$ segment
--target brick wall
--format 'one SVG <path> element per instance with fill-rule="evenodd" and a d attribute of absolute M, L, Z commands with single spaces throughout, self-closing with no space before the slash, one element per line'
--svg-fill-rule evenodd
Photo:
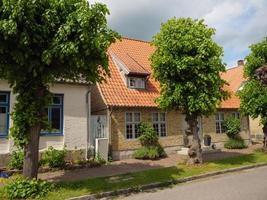
<path fill-rule="evenodd" d="M 125 114 L 127 112 L 141 112 L 141 122 L 147 122 L 152 124 L 152 112 L 161 112 L 157 109 L 149 108 L 113 108 L 111 114 L 111 133 L 110 142 L 115 159 L 121 158 L 126 158 L 130 157 L 134 150 L 142 147 L 137 139 L 126 139 Z M 187 125 L 184 119 L 184 115 L 180 112 L 176 111 L 171 111 L 166 113 L 167 125 L 167 137 L 160 137 L 159 143 L 165 148 L 172 148 L 172 150 L 176 150 L 183 146 L 183 134 L 187 127 Z M 217 143 L 221 143 L 226 142 L 227 138 L 226 134 L 217 134 L 215 126 L 215 115 L 210 116 L 202 118 L 202 135 L 209 134 L 212 138 L 212 142 Z M 249 139 L 247 118 L 243 117 L 241 120 L 241 125 L 242 129 L 241 134 L 242 137 L 247 140 Z M 235 110 L 226 110 L 222 111 L 219 111 L 224 113 L 225 118 L 230 117 Z"/>

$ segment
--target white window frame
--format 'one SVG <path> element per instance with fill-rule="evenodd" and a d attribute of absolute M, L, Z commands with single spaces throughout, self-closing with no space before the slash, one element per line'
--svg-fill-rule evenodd
<path fill-rule="evenodd" d="M 240 119 L 240 112 L 232 112 L 232 116 L 237 119 Z"/>
<path fill-rule="evenodd" d="M 224 118 L 225 117 L 224 114 L 225 113 L 219 112 L 217 114 L 216 112 L 215 121 L 215 128 L 216 130 L 215 130 L 217 134 L 221 134 L 225 133 L 225 130 L 223 126 Z M 217 125 L 217 123 L 219 127 L 219 131 L 217 131 Z"/>
<path fill-rule="evenodd" d="M 125 138 L 128 140 L 136 139 L 140 136 L 140 132 L 136 137 L 135 127 L 136 125 L 140 125 L 141 121 L 141 114 L 140 112 L 136 112 L 132 111 L 133 112 L 126 112 L 125 115 Z M 132 138 L 127 138 L 127 125 L 132 125 Z M 127 121 L 127 114 L 132 114 L 132 120 L 131 122 Z M 140 120 L 139 121 L 135 121 L 134 115 L 136 114 L 139 114 L 140 118 Z"/>
<path fill-rule="evenodd" d="M 158 132 L 155 130 L 157 133 L 159 137 L 167 137 L 167 113 L 165 112 L 153 112 L 152 115 L 152 125 L 154 129 L 154 124 L 157 124 L 158 128 Z M 161 124 L 165 124 L 165 135 L 162 135 L 161 128 Z M 164 114 L 165 121 L 161 120 L 160 116 L 161 114 Z M 156 113 L 158 119 L 156 122 L 153 118 L 153 117 Z"/>
<path fill-rule="evenodd" d="M 132 89 L 145 89 L 145 78 L 133 77 L 128 77 L 128 87 Z M 137 81 L 140 81 L 141 80 L 143 84 L 141 85 L 143 86 L 137 86 Z M 134 80 L 135 81 L 135 85 L 133 86 L 131 86 L 131 80 Z"/>

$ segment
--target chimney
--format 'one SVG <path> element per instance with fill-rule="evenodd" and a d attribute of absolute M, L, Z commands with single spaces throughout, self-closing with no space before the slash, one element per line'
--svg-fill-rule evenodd
<path fill-rule="evenodd" d="M 244 66 L 244 60 L 238 60 L 237 63 L 238 66 Z"/>

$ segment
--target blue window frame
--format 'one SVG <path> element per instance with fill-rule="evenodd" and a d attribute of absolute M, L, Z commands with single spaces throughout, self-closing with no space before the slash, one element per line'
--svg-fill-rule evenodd
<path fill-rule="evenodd" d="M 10 97 L 10 93 L 8 92 L 1 92 L 0 90 L 0 137 L 6 137 L 8 135 L 9 127 L 9 115 Z"/>
<path fill-rule="evenodd" d="M 43 130 L 41 131 L 41 135 L 49 136 L 58 135 L 63 135 L 63 97 L 65 97 L 61 94 L 54 94 L 52 97 L 52 102 L 46 109 L 46 110 L 48 121 L 50 124 L 51 129 L 49 131 L 47 130 Z"/>

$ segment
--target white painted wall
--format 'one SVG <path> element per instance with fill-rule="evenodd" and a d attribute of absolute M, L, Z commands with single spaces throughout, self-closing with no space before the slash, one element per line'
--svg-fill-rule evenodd
<path fill-rule="evenodd" d="M 40 136 L 40 144 L 39 146 L 40 150 L 43 150 L 50 146 L 60 149 L 66 145 L 66 148 L 70 150 L 81 149 L 86 149 L 87 122 L 86 99 L 86 95 L 88 90 L 88 86 L 84 85 L 72 84 L 56 84 L 49 87 L 52 93 L 64 94 L 64 98 L 63 111 L 64 115 L 63 124 L 63 136 Z M 0 154 L 4 154 L 10 152 L 14 147 L 12 139 L 0 138 Z M 0 91 L 10 91 L 10 112 L 12 112 L 14 105 L 15 97 L 8 85 L 7 81 L 0 80 Z M 10 119 L 10 128 L 12 125 L 12 119 Z"/>

